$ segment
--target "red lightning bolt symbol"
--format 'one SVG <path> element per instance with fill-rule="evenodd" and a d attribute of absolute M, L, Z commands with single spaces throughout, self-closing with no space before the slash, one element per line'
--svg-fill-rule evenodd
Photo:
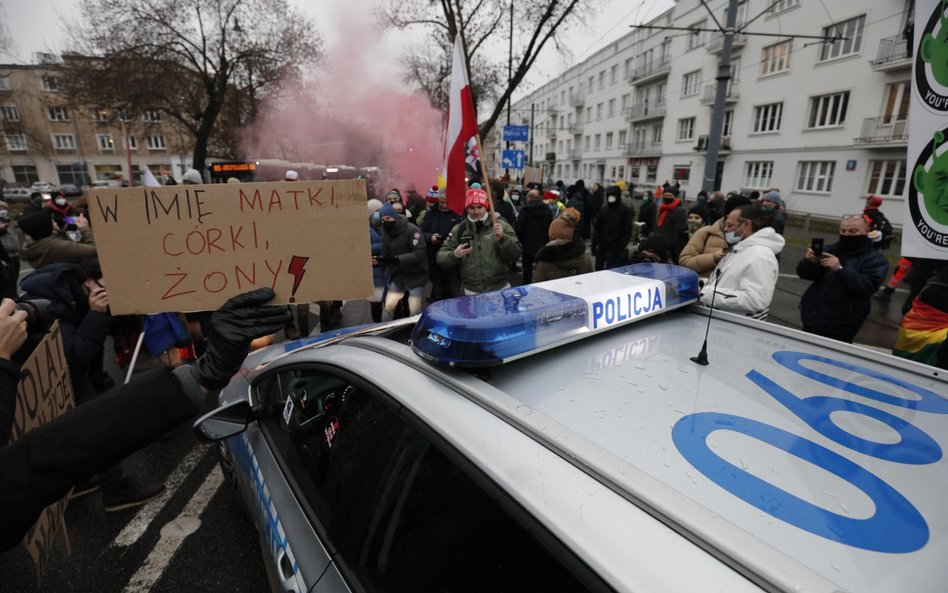
<path fill-rule="evenodd" d="M 304 267 L 308 261 L 309 257 L 293 256 L 292 257 L 286 272 L 294 276 L 294 282 L 292 288 L 290 302 L 295 302 L 295 294 L 301 282 L 305 271 Z"/>

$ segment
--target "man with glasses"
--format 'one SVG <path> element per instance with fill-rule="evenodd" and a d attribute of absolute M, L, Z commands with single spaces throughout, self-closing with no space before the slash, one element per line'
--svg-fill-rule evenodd
<path fill-rule="evenodd" d="M 465 202 L 466 218 L 455 226 L 437 254 L 437 264 L 446 270 L 460 265 L 461 284 L 464 294 L 471 295 L 509 287 L 509 266 L 521 256 L 521 247 L 513 228 L 499 216 L 493 224 L 488 210 L 488 199 L 485 190 L 472 188 L 467 191 Z"/>
<path fill-rule="evenodd" d="M 702 290 L 700 300 L 703 305 L 710 306 L 713 298 L 714 308 L 759 319 L 766 319 L 772 299 L 779 272 L 777 256 L 785 245 L 785 239 L 770 226 L 772 218 L 757 205 L 746 204 L 736 207 L 727 215 L 723 228 L 727 246 L 713 253 L 717 265 Z"/>
<path fill-rule="evenodd" d="M 840 225 L 838 242 L 828 246 L 823 250 L 808 247 L 805 256 L 797 265 L 797 273 L 800 278 L 814 281 L 802 297 L 800 306 L 804 331 L 849 343 L 853 342 L 856 334 L 871 311 L 870 299 L 886 277 L 888 270 L 888 261 L 874 246 L 869 236 L 870 227 L 862 214 L 843 215 Z"/>

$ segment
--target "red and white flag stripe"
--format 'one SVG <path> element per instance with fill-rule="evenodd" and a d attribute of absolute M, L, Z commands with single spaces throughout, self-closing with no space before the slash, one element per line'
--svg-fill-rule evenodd
<path fill-rule="evenodd" d="M 461 36 L 456 35 L 452 67 L 444 162 L 442 170 L 446 185 L 446 195 L 448 207 L 458 213 L 463 213 L 466 187 L 465 176 L 465 162 L 468 140 L 477 134 L 477 126 Z"/>

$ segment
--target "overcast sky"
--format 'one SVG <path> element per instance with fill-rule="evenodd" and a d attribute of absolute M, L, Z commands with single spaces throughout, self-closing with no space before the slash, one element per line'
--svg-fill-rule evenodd
<path fill-rule="evenodd" d="M 570 31 L 566 38 L 566 46 L 571 48 L 572 56 L 564 58 L 548 43 L 527 80 L 530 86 L 542 84 L 573 64 L 586 58 L 600 48 L 620 37 L 628 31 L 628 25 L 653 17 L 672 6 L 675 0 L 601 0 L 601 15 L 585 27 L 579 26 Z M 1 0 L 0 5 L 0 22 L 5 23 L 13 42 L 12 52 L 0 53 L 0 62 L 15 63 L 32 63 L 34 52 L 59 53 L 67 44 L 62 32 L 62 19 L 78 17 L 78 2 L 74 0 Z M 290 0 L 291 4 L 312 17 L 329 50 L 345 41 L 339 35 L 348 28 L 339 25 L 340 19 L 369 18 L 374 0 Z M 378 73 L 391 73 L 407 45 L 423 38 L 421 34 L 407 35 L 388 33 L 371 41 L 378 46 Z"/>

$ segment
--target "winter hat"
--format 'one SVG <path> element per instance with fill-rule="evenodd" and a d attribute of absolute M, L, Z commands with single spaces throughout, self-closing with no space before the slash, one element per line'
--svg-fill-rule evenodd
<path fill-rule="evenodd" d="M 621 192 L 622 194 L 621 188 L 615 185 L 610 185 L 605 191 L 605 196 L 615 196 L 621 198 Z"/>
<path fill-rule="evenodd" d="M 764 195 L 761 201 L 767 201 L 772 202 L 776 204 L 783 209 L 784 203 L 778 191 L 771 191 Z"/>
<path fill-rule="evenodd" d="M 294 170 L 287 170 L 285 173 L 285 181 L 297 181 L 299 178 L 298 172 Z"/>
<path fill-rule="evenodd" d="M 874 195 L 870 195 L 867 199 L 867 206 L 872 207 L 878 208 L 883 202 L 882 198 Z"/>
<path fill-rule="evenodd" d="M 397 197 L 399 201 L 403 201 L 402 198 L 401 193 L 396 189 L 391 189 L 386 195 L 386 201 L 388 201 L 389 197 L 393 195 Z"/>
<path fill-rule="evenodd" d="M 371 199 L 367 201 L 367 205 L 368 215 L 370 218 L 378 211 L 383 207 L 383 203 L 376 199 Z"/>
<path fill-rule="evenodd" d="M 662 237 L 656 235 L 652 235 L 638 244 L 637 252 L 649 251 L 657 256 L 663 261 L 669 259 L 669 249 L 667 241 Z"/>
<path fill-rule="evenodd" d="M 43 213 L 32 213 L 20 218 L 18 222 L 19 227 L 29 236 L 34 240 L 39 240 L 52 235 L 52 220 L 49 214 Z"/>
<path fill-rule="evenodd" d="M 387 203 L 379 209 L 380 216 L 387 216 L 398 219 L 399 214 L 392 205 L 391 203 Z"/>
<path fill-rule="evenodd" d="M 579 213 L 574 208 L 568 208 L 559 216 L 553 220 L 550 224 L 548 233 L 550 240 L 572 241 L 576 223 L 579 217 Z M 569 214 L 570 211 L 575 214 L 575 218 Z"/>
<path fill-rule="evenodd" d="M 663 195 L 666 194 L 670 194 L 675 197 L 677 198 L 679 196 L 679 192 L 674 186 L 670 186 L 666 188 L 663 188 Z"/>
<path fill-rule="evenodd" d="M 545 201 L 557 201 L 559 198 L 559 194 L 554 191 L 548 191 L 543 194 L 542 199 Z"/>
<path fill-rule="evenodd" d="M 749 197 L 752 201 L 757 201 L 760 197 L 760 192 L 756 190 L 754 190 L 750 192 Z"/>
<path fill-rule="evenodd" d="M 432 185 L 428 190 L 426 194 L 426 198 L 425 198 L 427 202 L 437 202 L 439 198 L 439 189 L 437 185 Z"/>
<path fill-rule="evenodd" d="M 204 182 L 200 174 L 197 170 L 192 168 L 187 170 L 184 174 L 182 178 L 182 183 L 203 184 Z"/>
<path fill-rule="evenodd" d="M 474 188 L 467 190 L 465 198 L 465 208 L 475 205 L 479 205 L 484 207 L 488 207 L 488 201 L 486 192 L 484 190 L 477 188 Z"/>
<path fill-rule="evenodd" d="M 695 214 L 699 215 L 702 219 L 703 223 L 707 224 L 710 216 L 708 208 L 703 204 L 698 203 L 694 206 L 688 210 L 688 214 Z"/>

